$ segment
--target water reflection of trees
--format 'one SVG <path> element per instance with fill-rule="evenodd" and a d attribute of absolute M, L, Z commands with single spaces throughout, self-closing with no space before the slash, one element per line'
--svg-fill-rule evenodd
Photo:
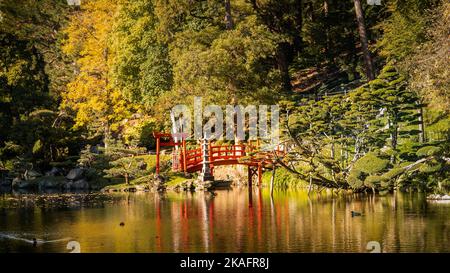
<path fill-rule="evenodd" d="M 448 206 L 428 204 L 421 195 L 400 193 L 383 197 L 379 196 L 363 195 L 338 196 L 325 193 L 308 197 L 307 193 L 302 191 L 275 191 L 272 199 L 268 190 L 254 187 L 250 195 L 246 188 L 227 191 L 217 191 L 215 196 L 207 192 L 152 194 L 154 193 L 119 195 L 119 202 L 106 203 L 98 208 L 74 208 L 68 209 L 36 208 L 16 211 L 16 213 L 2 213 L 0 227 L 4 230 L 15 227 L 23 232 L 49 233 L 58 232 L 58 236 L 69 237 L 79 240 L 85 251 L 152 252 L 287 252 L 335 252 L 364 252 L 368 241 L 379 241 L 384 252 L 410 251 L 448 251 L 450 233 L 448 221 Z M 362 212 L 362 217 L 351 217 L 351 210 Z M 119 222 L 124 222 L 126 226 L 120 227 Z"/>
<path fill-rule="evenodd" d="M 297 251 L 318 252 L 322 251 L 357 252 L 365 252 L 367 241 L 380 241 L 384 252 L 408 251 L 408 245 L 414 246 L 419 251 L 426 251 L 425 241 L 420 235 L 427 233 L 424 218 L 423 203 L 410 197 L 405 199 L 405 195 L 396 195 L 385 197 L 368 195 L 360 196 L 331 196 L 309 197 L 303 192 L 275 193 L 273 198 L 263 190 L 256 188 L 250 193 L 243 188 L 228 192 L 218 192 L 216 197 L 205 193 L 196 193 L 180 202 L 173 203 L 176 208 L 172 211 L 173 235 L 173 249 L 184 251 L 202 251 L 211 252 L 220 251 L 231 252 L 240 251 L 244 252 L 273 251 Z M 352 217 L 351 211 L 363 211 L 363 217 Z"/>

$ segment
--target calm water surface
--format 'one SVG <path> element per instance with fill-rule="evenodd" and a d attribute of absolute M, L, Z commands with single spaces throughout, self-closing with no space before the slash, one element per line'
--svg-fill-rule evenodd
<path fill-rule="evenodd" d="M 276 191 L 272 200 L 267 190 L 254 188 L 250 196 L 246 188 L 236 188 L 232 190 L 217 191 L 215 196 L 208 193 L 134 193 L 97 196 L 95 202 L 73 201 L 68 194 L 64 205 L 59 205 L 62 200 L 32 202 L 33 196 L 0 194 L 0 252 L 70 252 L 66 247 L 68 241 L 74 240 L 80 242 L 81 252 L 368 252 L 366 246 L 369 241 L 379 241 L 382 252 L 450 252 L 450 204 L 427 202 L 422 194 L 400 194 L 385 196 L 333 196 L 325 194 L 308 197 L 304 190 Z M 34 248 L 30 242 L 33 237 L 43 241 Z M 351 211 L 363 212 L 361 217 L 351 217 Z"/>

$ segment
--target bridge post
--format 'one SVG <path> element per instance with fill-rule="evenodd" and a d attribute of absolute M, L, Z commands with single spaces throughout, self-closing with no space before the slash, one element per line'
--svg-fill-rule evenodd
<path fill-rule="evenodd" d="M 187 157 L 186 146 L 186 141 L 183 137 L 182 144 L 182 158 L 183 170 L 186 175 L 187 169 L 187 162 L 186 155 Z"/>
<path fill-rule="evenodd" d="M 252 190 L 253 179 L 254 171 L 250 165 L 248 167 L 248 189 L 250 193 Z"/>
<path fill-rule="evenodd" d="M 248 206 L 249 208 L 253 208 L 253 196 L 252 192 L 253 193 L 251 184 L 250 182 L 248 189 Z"/>
<path fill-rule="evenodd" d="M 260 161 L 258 164 L 258 187 L 261 187 L 262 181 L 262 164 Z"/>
<path fill-rule="evenodd" d="M 160 138 L 158 135 L 156 138 L 156 176 L 159 176 L 160 168 Z"/>
<path fill-rule="evenodd" d="M 208 140 L 205 138 L 204 137 L 202 144 L 202 155 L 203 159 L 202 166 L 202 171 L 199 177 L 200 181 L 203 182 L 210 181 L 214 181 L 214 178 L 211 172 L 210 163 L 208 144 Z"/>

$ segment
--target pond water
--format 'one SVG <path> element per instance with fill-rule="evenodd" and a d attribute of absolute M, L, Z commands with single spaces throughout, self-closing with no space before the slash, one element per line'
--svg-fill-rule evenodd
<path fill-rule="evenodd" d="M 69 241 L 78 241 L 82 252 L 369 252 L 366 245 L 371 241 L 379 242 L 382 252 L 450 252 L 450 204 L 427 202 L 424 195 L 413 193 L 401 193 L 385 196 L 360 195 L 334 196 L 328 194 L 314 195 L 309 198 L 304 190 L 276 191 L 271 199 L 267 189 L 253 188 L 250 195 L 246 187 L 217 191 L 215 195 L 201 192 L 193 193 L 125 193 L 108 195 L 88 194 L 43 195 L 0 195 L 0 252 L 71 252 L 66 248 Z M 352 217 L 351 211 L 362 212 L 361 216 Z M 37 238 L 37 245 L 33 247 L 32 238 Z"/>

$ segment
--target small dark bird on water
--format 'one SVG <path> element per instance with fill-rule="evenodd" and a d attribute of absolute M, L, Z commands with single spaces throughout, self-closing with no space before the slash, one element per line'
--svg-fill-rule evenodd
<path fill-rule="evenodd" d="M 362 213 L 353 211 L 351 211 L 352 218 L 353 217 L 358 216 L 362 216 Z"/>
<path fill-rule="evenodd" d="M 32 239 L 33 243 L 33 247 L 36 247 L 37 245 L 37 239 L 35 238 Z"/>
<path fill-rule="evenodd" d="M 122 227 L 125 225 L 124 221 L 123 223 L 122 221 L 119 225 Z"/>

